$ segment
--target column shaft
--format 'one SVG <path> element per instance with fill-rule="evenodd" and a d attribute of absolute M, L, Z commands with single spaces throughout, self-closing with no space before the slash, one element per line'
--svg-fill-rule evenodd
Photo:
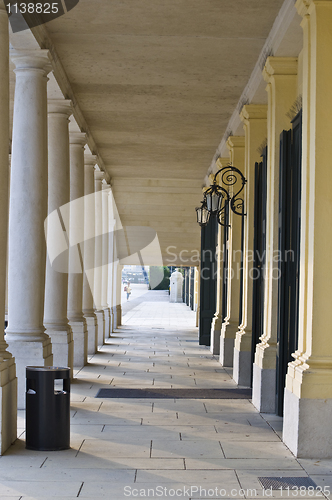
<path fill-rule="evenodd" d="M 18 380 L 18 407 L 25 408 L 25 367 L 30 364 L 37 365 L 52 365 L 53 360 L 51 341 L 43 327 L 46 256 L 46 245 L 44 233 L 44 222 L 47 216 L 47 193 L 48 189 L 47 168 L 47 74 L 50 68 L 47 50 L 23 50 L 12 52 L 12 60 L 16 67 L 16 80 L 13 121 L 11 183 L 9 229 L 9 252 L 8 271 L 9 277 L 8 300 L 8 318 L 7 339 L 10 349 L 16 360 Z"/>
<path fill-rule="evenodd" d="M 8 177 L 9 169 L 8 165 L 9 147 L 9 46 L 8 17 L 3 2 L 0 5 L 0 73 L 1 77 L 0 82 L 0 174 L 1 178 L 0 189 L 0 316 L 3 326 L 5 317 L 7 261 L 8 207 L 8 189 L 9 181 Z M 6 349 L 7 345 L 4 339 L 4 330 L 2 326 L 0 330 L 0 419 L 1 423 L 0 434 L 0 454 L 2 455 L 16 439 L 17 435 L 17 385 L 15 361 Z"/>
<path fill-rule="evenodd" d="M 95 248 L 95 205 L 94 182 L 94 168 L 97 162 L 97 156 L 85 153 L 84 158 L 84 222 L 84 238 L 85 242 L 83 251 L 84 257 L 83 290 L 83 313 L 87 324 L 88 336 L 88 354 L 93 355 L 97 350 L 97 337 L 98 333 L 97 322 L 97 318 L 94 311 L 93 289 L 94 283 L 94 270 Z"/>
<path fill-rule="evenodd" d="M 99 171 L 95 171 L 95 232 L 96 236 L 95 247 L 95 259 L 94 282 L 94 291 L 95 313 L 97 317 L 98 331 L 97 344 L 96 349 L 104 344 L 105 340 L 105 322 L 104 311 L 102 305 L 102 272 L 103 250 L 103 239 L 102 232 L 103 234 L 102 213 L 102 182 L 104 178 L 104 173 Z"/>
<path fill-rule="evenodd" d="M 86 136 L 82 133 L 70 133 L 70 199 L 69 222 L 69 240 L 70 246 L 69 259 L 68 300 L 68 319 L 73 332 L 74 344 L 74 367 L 83 367 L 87 362 L 87 351 L 88 335 L 86 321 L 83 315 L 83 261 L 82 248 L 79 244 L 84 241 L 84 146 L 86 143 Z"/>
<path fill-rule="evenodd" d="M 48 215 L 56 211 L 69 202 L 69 118 L 72 113 L 71 101 L 65 100 L 50 100 L 48 104 Z M 73 369 L 73 337 L 72 330 L 68 323 L 67 312 L 68 280 L 68 274 L 53 268 L 48 257 L 46 263 L 44 323 L 47 334 L 51 337 L 53 354 L 53 362 L 55 366 L 67 366 Z M 48 246 L 52 244 L 52 240 L 48 238 Z M 64 258 L 68 259 L 68 253 Z"/>
<path fill-rule="evenodd" d="M 108 290 L 109 268 L 109 203 L 108 199 L 110 190 L 110 186 L 104 181 L 102 185 L 102 228 L 103 233 L 102 240 L 102 295 L 101 299 L 102 301 L 102 307 L 104 311 L 105 333 L 105 339 L 110 337 L 110 309 L 108 305 Z"/>

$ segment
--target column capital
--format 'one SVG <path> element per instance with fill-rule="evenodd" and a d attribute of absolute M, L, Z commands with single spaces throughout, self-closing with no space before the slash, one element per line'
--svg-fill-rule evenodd
<path fill-rule="evenodd" d="M 226 144 L 229 150 L 231 150 L 235 148 L 244 148 L 245 146 L 245 137 L 243 136 L 230 136 L 227 140 Z"/>
<path fill-rule="evenodd" d="M 27 50 L 23 49 L 17 50 L 13 49 L 9 51 L 11 60 L 15 65 L 16 69 L 13 71 L 36 70 L 40 70 L 44 72 L 45 76 L 52 70 L 52 66 L 49 57 L 49 51 L 46 49 L 37 49 Z"/>
<path fill-rule="evenodd" d="M 94 167 L 97 163 L 98 157 L 99 156 L 88 153 L 85 153 L 84 156 L 84 163 L 85 165 Z"/>
<path fill-rule="evenodd" d="M 111 189 L 111 187 L 109 183 L 108 184 L 105 178 L 104 178 L 102 183 L 102 187 L 103 191 L 107 191 Z"/>
<path fill-rule="evenodd" d="M 99 171 L 95 170 L 94 174 L 96 182 L 97 181 L 103 182 L 102 181 L 104 180 L 105 176 L 105 172 L 101 171 Z"/>
<path fill-rule="evenodd" d="M 297 75 L 298 63 L 298 59 L 294 57 L 275 57 L 272 56 L 268 57 L 263 70 L 263 77 L 266 82 L 270 83 L 274 77 L 279 75 L 286 76 L 293 76 Z"/>
<path fill-rule="evenodd" d="M 267 119 L 267 114 L 268 106 L 266 105 L 260 105 L 251 104 L 243 106 L 242 110 L 240 114 L 240 118 L 241 120 L 245 125 L 249 123 L 250 120 L 256 120 Z"/>
<path fill-rule="evenodd" d="M 87 137 L 85 133 L 81 132 L 70 132 L 69 136 L 70 144 L 71 145 L 77 145 L 82 147 L 82 148 L 86 145 L 87 141 Z"/>
<path fill-rule="evenodd" d="M 48 114 L 56 114 L 65 115 L 68 119 L 72 114 L 72 104 L 71 100 L 61 99 L 49 99 L 48 102 Z"/>

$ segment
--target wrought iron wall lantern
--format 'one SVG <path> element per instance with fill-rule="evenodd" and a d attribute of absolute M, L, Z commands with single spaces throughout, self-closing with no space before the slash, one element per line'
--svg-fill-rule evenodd
<path fill-rule="evenodd" d="M 216 216 L 219 224 L 223 226 L 226 224 L 226 219 L 227 209 L 231 209 L 235 215 L 245 216 L 244 209 L 244 204 L 243 193 L 244 187 L 247 182 L 241 171 L 232 165 L 228 165 L 218 170 L 214 177 L 213 184 L 205 191 L 203 200 L 200 207 L 196 207 L 197 221 L 200 226 L 206 226 L 210 219 L 211 215 Z M 220 184 L 216 181 L 219 175 Z"/>

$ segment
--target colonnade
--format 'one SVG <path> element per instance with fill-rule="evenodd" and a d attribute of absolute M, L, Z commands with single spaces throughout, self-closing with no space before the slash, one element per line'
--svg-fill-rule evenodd
<path fill-rule="evenodd" d="M 330 219 L 332 175 L 330 166 L 332 154 L 330 111 L 332 107 L 332 96 L 330 85 L 332 70 L 327 61 L 331 48 L 332 0 L 297 0 L 296 7 L 302 18 L 303 48 L 298 57 L 268 56 L 262 73 L 266 83 L 266 104 L 245 104 L 240 112 L 245 136 L 230 136 L 227 142 L 229 157 L 218 159 L 216 169 L 231 163 L 242 171 L 247 180 L 244 197 L 246 214 L 241 228 L 241 218 L 231 213 L 229 233 L 225 242 L 225 229 L 220 225 L 218 229 L 218 247 L 227 246 L 226 258 L 216 256 L 218 275 L 216 312 L 212 322 L 210 346 L 212 353 L 219 355 L 222 366 L 233 366 L 233 379 L 241 386 L 253 387 L 253 405 L 261 412 L 274 413 L 276 409 L 276 392 L 282 391 L 284 424 L 283 429 L 283 440 L 298 457 L 331 457 L 332 430 L 329 421 L 332 404 L 332 345 L 330 331 L 332 268 L 330 253 L 332 234 Z M 289 308 L 280 292 L 280 261 L 288 257 L 280 254 L 281 207 L 279 170 L 285 161 L 294 162 L 294 158 L 282 158 L 282 132 L 292 130 L 296 113 L 302 125 L 302 155 L 299 159 L 301 174 L 300 216 L 292 230 L 300 231 L 299 271 L 295 278 L 298 285 L 298 328 L 294 333 L 296 349 L 289 363 L 284 385 L 278 387 L 283 332 L 280 320 L 281 307 Z M 265 156 L 267 164 L 264 200 L 266 204 L 262 231 L 265 243 L 261 269 L 255 270 L 263 273 L 262 308 L 262 328 L 256 343 L 257 332 L 253 328 L 253 285 L 255 234 L 255 169 L 262 160 L 261 155 Z M 241 272 L 239 281 L 237 254 L 238 248 L 242 257 Z M 222 265 L 227 267 L 232 279 L 225 280 Z M 296 187 L 288 186 L 291 192 Z M 290 140 L 294 140 L 294 130 Z"/>
<path fill-rule="evenodd" d="M 116 244 L 112 232 L 115 227 L 113 194 L 105 173 L 100 170 L 97 157 L 86 148 L 87 138 L 85 132 L 73 131 L 69 125 L 73 110 L 71 101 L 66 99 L 48 99 L 47 90 L 48 74 L 52 71 L 48 50 L 9 50 L 8 17 L 2 2 L 0 8 L 0 156 L 1 183 L 0 188 L 0 316 L 5 317 L 7 246 L 8 250 L 8 325 L 5 336 L 0 330 L 0 410 L 1 414 L 0 453 L 4 452 L 16 438 L 16 411 L 25 406 L 25 367 L 29 365 L 58 366 L 82 367 L 121 323 L 121 266 L 116 257 Z M 9 138 L 9 54 L 15 66 L 16 78 L 11 149 Z M 55 255 L 55 247 L 62 248 L 61 255 Z M 9 156 L 11 152 L 9 194 Z"/>

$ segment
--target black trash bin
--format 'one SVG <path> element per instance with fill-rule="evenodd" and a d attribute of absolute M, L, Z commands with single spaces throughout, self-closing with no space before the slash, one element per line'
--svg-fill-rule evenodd
<path fill-rule="evenodd" d="M 62 367 L 41 367 L 27 366 L 26 371 L 26 449 L 45 451 L 58 450 L 62 450 L 70 448 L 70 369 Z"/>

